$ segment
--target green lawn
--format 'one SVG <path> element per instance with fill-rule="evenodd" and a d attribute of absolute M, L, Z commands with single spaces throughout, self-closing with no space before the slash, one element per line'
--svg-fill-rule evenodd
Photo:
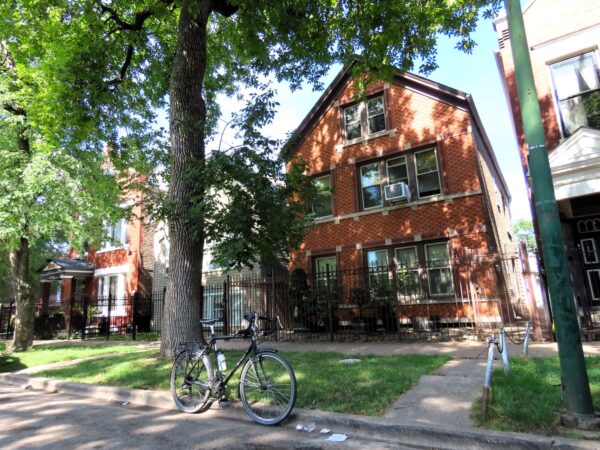
<path fill-rule="evenodd" d="M 430 373 L 450 359 L 446 356 L 401 355 L 397 356 L 355 356 L 362 362 L 354 364 L 341 364 L 340 360 L 350 356 L 334 353 L 304 352 L 285 352 L 283 354 L 293 366 L 298 382 L 298 392 L 297 407 L 376 416 L 382 415 L 396 398 L 415 384 L 422 375 Z M 100 360 L 84 362 L 75 366 L 38 373 L 43 376 L 78 382 L 122 386 L 141 389 L 168 390 L 171 363 L 158 358 L 156 351 L 150 351 L 143 353 L 121 355 Z M 238 351 L 226 352 L 229 367 L 233 366 L 242 353 Z M 236 393 L 237 375 L 229 385 L 229 396 L 235 399 Z"/>
<path fill-rule="evenodd" d="M 78 346 L 66 344 L 35 346 L 33 350 L 26 352 L 20 352 L 9 355 L 4 354 L 6 348 L 6 344 L 0 344 L 0 373 L 8 372 L 12 372 L 31 367 L 62 361 L 78 359 L 102 354 L 121 353 L 128 353 L 140 350 L 135 346 L 126 346 L 120 345 L 106 346 L 100 345 Z"/>
<path fill-rule="evenodd" d="M 487 421 L 484 421 L 481 412 L 481 401 L 476 402 L 473 407 L 473 417 L 478 425 L 503 431 L 533 432 L 543 434 L 555 434 L 557 429 L 557 418 L 554 413 L 561 410 L 563 406 L 561 395 L 559 362 L 558 357 L 529 359 L 519 358 L 510 359 L 511 369 L 508 377 L 505 377 L 501 368 L 495 370 L 490 398 Z M 600 357 L 588 357 L 586 361 L 595 411 L 600 411 Z"/>

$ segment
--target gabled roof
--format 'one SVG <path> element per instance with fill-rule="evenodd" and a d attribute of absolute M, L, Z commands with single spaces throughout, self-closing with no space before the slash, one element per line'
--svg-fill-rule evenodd
<path fill-rule="evenodd" d="M 471 95 L 464 92 L 436 82 L 415 74 L 396 70 L 393 76 L 393 83 L 430 95 L 444 102 L 468 111 L 478 129 L 483 141 L 484 148 L 480 150 L 497 176 L 497 180 L 500 186 L 504 190 L 509 202 L 511 197 L 507 184 L 503 176 L 489 140 L 485 131 Z M 342 92 L 351 77 L 351 70 L 355 63 L 355 61 L 339 72 L 297 128 L 285 149 L 286 155 L 293 155 L 302 142 L 314 128 L 320 118 Z"/>
<path fill-rule="evenodd" d="M 80 278 L 84 278 L 93 276 L 95 268 L 90 262 L 81 259 L 59 258 L 50 258 L 45 268 L 42 269 L 40 275 L 41 281 L 50 281 L 73 277 Z"/>

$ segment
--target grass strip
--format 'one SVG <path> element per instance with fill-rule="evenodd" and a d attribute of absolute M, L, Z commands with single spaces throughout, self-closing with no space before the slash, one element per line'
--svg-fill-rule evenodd
<path fill-rule="evenodd" d="M 481 415 L 481 399 L 474 403 L 472 417 L 477 425 L 501 431 L 530 432 L 541 434 L 556 434 L 558 425 L 558 419 L 555 413 L 563 409 L 563 402 L 561 396 L 561 385 L 560 366 L 558 357 L 528 359 L 520 357 L 510 359 L 510 372 L 508 376 L 504 376 L 503 369 L 499 368 L 494 371 L 487 421 Z M 600 411 L 600 357 L 587 357 L 586 362 L 592 395 L 593 404 L 596 411 Z"/>
<path fill-rule="evenodd" d="M 27 368 L 47 364 L 64 361 L 71 360 L 106 354 L 129 353 L 140 349 L 136 346 L 130 346 L 116 345 L 110 346 L 96 345 L 84 346 L 78 345 L 76 346 L 67 344 L 63 345 L 43 345 L 35 346 L 31 351 L 25 352 L 17 352 L 10 354 L 3 354 L 6 349 L 6 344 L 0 344 L 0 373 L 9 372 L 13 372 Z"/>
<path fill-rule="evenodd" d="M 286 352 L 282 355 L 292 363 L 298 382 L 298 392 L 297 407 L 374 416 L 382 415 L 398 396 L 412 387 L 422 375 L 431 373 L 451 358 L 447 356 L 401 355 L 393 356 L 350 356 L 337 353 L 303 352 Z M 147 352 L 116 356 L 99 360 L 83 362 L 74 366 L 41 372 L 37 375 L 76 382 L 118 386 L 141 389 L 160 390 L 168 390 L 171 366 L 171 362 L 160 359 L 157 352 L 151 350 Z M 228 351 L 226 355 L 230 369 L 241 356 L 241 351 Z M 228 386 L 229 397 L 235 399 L 237 396 L 237 377 L 235 375 Z M 360 362 L 352 364 L 343 364 L 340 360 L 356 357 Z"/>

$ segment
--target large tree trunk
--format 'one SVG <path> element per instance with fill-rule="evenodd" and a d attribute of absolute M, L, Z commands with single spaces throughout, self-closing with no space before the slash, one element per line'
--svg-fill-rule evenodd
<path fill-rule="evenodd" d="M 16 301 L 16 315 L 14 325 L 14 333 L 12 345 L 10 346 L 9 351 L 25 351 L 31 348 L 33 344 L 35 313 L 35 299 L 33 299 L 30 292 L 29 271 L 29 243 L 27 239 L 22 237 L 18 248 L 11 250 L 9 257 L 10 261 L 11 275 L 13 286 L 13 290 Z"/>
<path fill-rule="evenodd" d="M 172 151 L 172 167 L 169 193 L 170 205 L 169 237 L 170 241 L 169 269 L 170 273 L 166 295 L 161 336 L 161 354 L 166 357 L 173 357 L 179 342 L 198 341 L 202 339 L 200 324 L 202 287 L 201 278 L 204 240 L 201 215 L 196 213 L 194 223 L 189 220 L 191 210 L 198 211 L 200 201 L 203 197 L 203 187 L 189 175 L 189 169 L 203 163 L 205 155 L 204 132 L 206 109 L 203 97 L 203 84 L 206 67 L 206 41 L 207 25 L 211 7 L 211 1 L 198 0 L 186 2 L 182 5 L 177 32 L 178 40 L 170 82 L 170 131 Z"/>

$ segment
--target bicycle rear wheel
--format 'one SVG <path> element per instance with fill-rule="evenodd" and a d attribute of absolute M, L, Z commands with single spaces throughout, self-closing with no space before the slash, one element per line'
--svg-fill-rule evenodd
<path fill-rule="evenodd" d="M 192 352 L 186 351 L 177 356 L 173 364 L 170 382 L 171 392 L 176 405 L 182 411 L 188 413 L 195 413 L 205 411 L 211 406 L 212 402 L 210 399 L 213 373 L 210 361 L 208 357 L 198 352 Z"/>
<path fill-rule="evenodd" d="M 276 425 L 288 417 L 295 404 L 297 392 L 295 375 L 292 368 L 285 358 L 272 351 L 262 351 L 247 361 L 241 372 L 239 388 L 241 401 L 248 415 L 256 422 L 263 425 Z"/>

